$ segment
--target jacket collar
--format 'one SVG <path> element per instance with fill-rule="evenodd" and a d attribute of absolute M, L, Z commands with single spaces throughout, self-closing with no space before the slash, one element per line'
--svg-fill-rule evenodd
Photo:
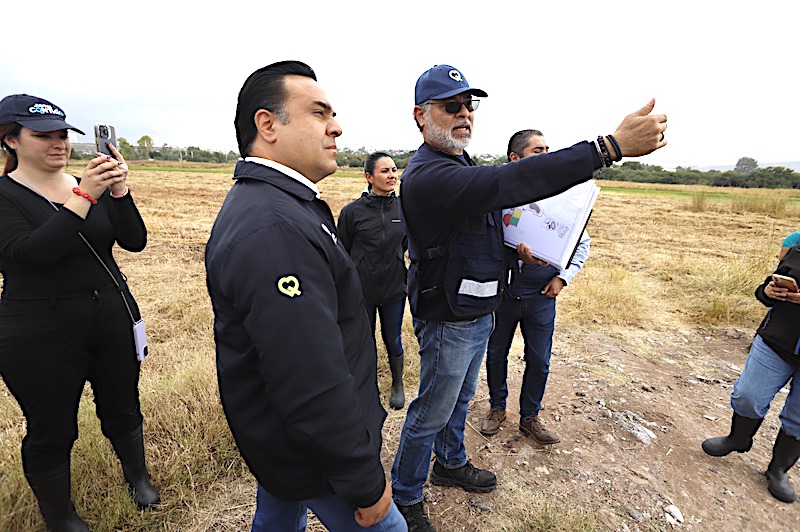
<path fill-rule="evenodd" d="M 474 164 L 466 150 L 463 151 L 463 157 L 445 152 L 425 142 L 420 147 L 418 151 L 421 151 L 429 157 L 433 155 L 438 155 L 445 156 L 461 163 L 472 167 Z"/>
<path fill-rule="evenodd" d="M 248 158 L 237 162 L 233 178 L 234 180 L 249 179 L 266 182 L 298 198 L 310 201 L 320 196 L 316 185 L 292 169 L 273 161 L 257 158 Z M 302 178 L 304 182 L 297 178 Z"/>

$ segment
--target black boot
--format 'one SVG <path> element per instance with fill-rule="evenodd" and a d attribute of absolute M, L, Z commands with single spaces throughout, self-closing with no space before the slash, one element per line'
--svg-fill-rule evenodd
<path fill-rule="evenodd" d="M 39 474 L 29 474 L 25 475 L 37 499 L 48 532 L 86 532 L 90 530 L 86 523 L 78 516 L 70 497 L 70 465 L 68 463 L 55 470 Z"/>
<path fill-rule="evenodd" d="M 430 522 L 426 511 L 424 507 L 424 503 L 422 501 L 413 505 L 405 506 L 397 504 L 398 509 L 406 521 L 409 532 L 436 532 L 434 527 Z"/>
<path fill-rule="evenodd" d="M 764 418 L 749 418 L 737 415 L 734 411 L 732 418 L 730 434 L 728 436 L 711 438 L 706 440 L 702 443 L 702 447 L 706 454 L 717 457 L 725 456 L 734 451 L 741 453 L 747 452 L 751 449 L 753 441 L 752 439 L 758 430 Z"/>
<path fill-rule="evenodd" d="M 768 488 L 771 494 L 777 499 L 784 502 L 791 503 L 796 500 L 796 495 L 794 490 L 788 479 L 788 472 L 795 464 L 800 456 L 800 441 L 788 435 L 781 429 L 778 434 L 773 449 L 773 456 L 766 472 L 766 476 L 768 480 Z"/>
<path fill-rule="evenodd" d="M 139 508 L 144 509 L 157 505 L 160 501 L 160 495 L 158 491 L 152 484 L 146 466 L 145 460 L 142 427 L 140 426 L 131 433 L 124 437 L 111 437 L 110 440 L 114 449 L 120 460 L 125 480 L 135 502 Z"/>
<path fill-rule="evenodd" d="M 389 356 L 389 362 L 392 379 L 392 391 L 389 403 L 392 409 L 400 409 L 404 407 L 405 400 L 403 380 L 404 354 L 396 357 Z"/>

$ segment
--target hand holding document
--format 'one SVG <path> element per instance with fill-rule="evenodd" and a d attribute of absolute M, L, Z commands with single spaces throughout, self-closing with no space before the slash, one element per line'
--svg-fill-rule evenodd
<path fill-rule="evenodd" d="M 522 242 L 529 247 L 531 255 L 562 269 L 567 268 L 588 222 L 594 204 L 600 190 L 593 179 L 573 187 L 558 195 L 514 208 L 504 209 L 502 215 L 505 245 L 515 248 Z"/>

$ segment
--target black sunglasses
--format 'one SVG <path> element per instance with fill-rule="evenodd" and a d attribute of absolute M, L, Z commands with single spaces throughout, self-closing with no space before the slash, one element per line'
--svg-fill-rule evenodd
<path fill-rule="evenodd" d="M 430 103 L 443 105 L 446 112 L 450 114 L 457 114 L 461 109 L 462 105 L 465 106 L 468 112 L 472 112 L 479 107 L 480 100 L 476 99 L 464 101 L 457 101 L 432 102 Z"/>

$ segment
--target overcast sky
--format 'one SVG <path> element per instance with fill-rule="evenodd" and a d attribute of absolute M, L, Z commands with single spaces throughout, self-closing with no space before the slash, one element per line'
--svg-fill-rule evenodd
<path fill-rule="evenodd" d="M 356 2 L 318 0 L 243 2 L 206 2 L 47 0 L 40 2 L 6 2 L 0 14 L 4 47 L 0 60 L 0 96 L 23 92 L 43 97 L 64 108 L 70 122 L 90 134 L 95 121 L 114 123 L 118 135 L 134 143 L 143 135 L 151 135 L 155 145 L 192 146 L 215 150 L 236 150 L 233 120 L 238 89 L 251 71 L 278 60 L 295 59 L 309 63 L 334 106 L 344 131 L 338 146 L 374 149 L 416 149 L 422 140 L 411 118 L 415 79 L 434 64 L 450 64 L 461 70 L 471 85 L 489 93 L 476 112 L 471 154 L 504 154 L 509 136 L 523 127 L 541 129 L 554 150 L 613 131 L 624 116 L 656 97 L 656 111 L 668 114 L 668 145 L 642 161 L 667 167 L 733 165 L 743 155 L 756 159 L 761 165 L 800 160 L 797 58 L 800 2 L 792 0 L 754 2 L 706 0 L 525 2 L 518 0 L 439 2 L 412 0 Z M 77 141 L 93 142 L 87 135 Z"/>

